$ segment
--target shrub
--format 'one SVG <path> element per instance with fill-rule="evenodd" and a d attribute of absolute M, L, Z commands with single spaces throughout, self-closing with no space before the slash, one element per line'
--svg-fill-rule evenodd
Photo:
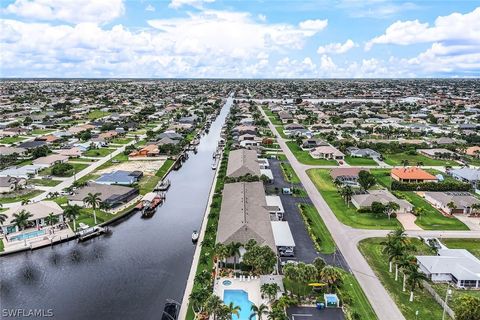
<path fill-rule="evenodd" d="M 467 183 L 456 182 L 450 181 L 439 183 L 430 182 L 420 183 L 405 183 L 397 181 L 392 181 L 391 186 L 391 190 L 406 191 L 471 191 L 471 185 Z"/>

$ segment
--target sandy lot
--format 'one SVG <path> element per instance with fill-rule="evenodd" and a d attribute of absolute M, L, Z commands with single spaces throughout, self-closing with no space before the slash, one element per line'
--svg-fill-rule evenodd
<path fill-rule="evenodd" d="M 108 168 L 97 171 L 101 174 L 108 173 L 119 170 L 130 171 L 142 171 L 146 175 L 154 175 L 163 164 L 166 161 L 162 160 L 157 160 L 147 161 L 128 161 L 114 165 Z"/>

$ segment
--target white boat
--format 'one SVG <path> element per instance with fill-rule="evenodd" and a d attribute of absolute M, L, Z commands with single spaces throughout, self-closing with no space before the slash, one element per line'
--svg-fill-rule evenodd
<path fill-rule="evenodd" d="M 212 167 L 211 165 L 212 169 L 212 170 L 216 170 L 217 166 L 217 163 L 216 162 L 212 163 Z"/>
<path fill-rule="evenodd" d="M 192 234 L 192 240 L 193 242 L 197 242 L 198 241 L 199 235 L 197 231 L 198 230 L 194 230 Z"/>

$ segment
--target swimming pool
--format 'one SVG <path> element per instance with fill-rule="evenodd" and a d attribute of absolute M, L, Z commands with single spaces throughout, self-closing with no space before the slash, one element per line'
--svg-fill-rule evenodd
<path fill-rule="evenodd" d="M 251 306 L 254 304 L 248 300 L 248 295 L 246 291 L 242 290 L 224 290 L 224 295 L 223 300 L 226 305 L 229 305 L 231 301 L 235 306 L 239 306 L 241 309 L 238 320 L 256 320 L 256 317 L 250 318 L 251 313 Z M 232 319 L 237 319 L 237 317 L 233 315 Z"/>
<path fill-rule="evenodd" d="M 229 286 L 233 283 L 229 280 L 225 280 L 222 282 L 224 286 Z"/>
<path fill-rule="evenodd" d="M 46 233 L 45 230 L 37 230 L 30 232 L 21 234 L 11 237 L 7 238 L 11 241 L 19 240 L 23 240 L 32 238 L 43 235 Z"/>

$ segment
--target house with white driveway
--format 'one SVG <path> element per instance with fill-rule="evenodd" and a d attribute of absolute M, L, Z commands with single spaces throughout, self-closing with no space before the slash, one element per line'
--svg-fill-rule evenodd
<path fill-rule="evenodd" d="M 448 214 L 468 214 L 472 213 L 472 206 L 480 203 L 478 199 L 468 192 L 424 192 L 425 200 L 429 202 L 433 206 L 438 209 Z M 450 207 L 449 203 L 454 205 L 454 207 Z"/>

